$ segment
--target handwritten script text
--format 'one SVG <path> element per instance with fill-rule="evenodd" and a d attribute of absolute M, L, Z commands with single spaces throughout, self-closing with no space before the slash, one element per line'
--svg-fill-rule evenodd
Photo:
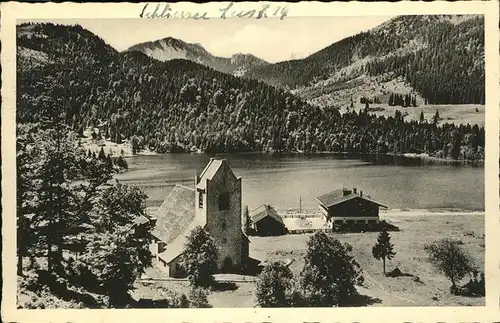
<path fill-rule="evenodd" d="M 250 18 L 259 19 L 271 17 L 283 19 L 288 15 L 289 11 L 288 6 L 273 6 L 269 4 L 261 4 L 260 7 L 252 9 L 242 7 L 238 8 L 235 8 L 235 4 L 232 2 L 226 6 L 218 10 L 215 14 L 216 17 L 221 19 L 234 18 Z M 188 11 L 182 10 L 174 10 L 171 4 L 151 3 L 146 3 L 143 7 L 139 17 L 153 19 L 164 18 L 204 20 L 209 20 L 209 12 Z"/>

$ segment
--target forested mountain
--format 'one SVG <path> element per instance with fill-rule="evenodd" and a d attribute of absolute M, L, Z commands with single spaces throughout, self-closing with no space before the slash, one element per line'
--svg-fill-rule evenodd
<path fill-rule="evenodd" d="M 238 75 L 243 75 L 249 69 L 270 64 L 265 61 L 250 54 L 236 54 L 229 58 L 215 56 L 205 50 L 201 44 L 190 44 L 178 39 L 168 37 L 156 41 L 141 43 L 130 47 L 127 51 L 136 51 L 141 52 L 152 58 L 163 62 L 175 59 L 184 59 L 208 66 L 214 69 L 222 72 L 231 73 Z"/>
<path fill-rule="evenodd" d="M 407 94 L 411 92 L 419 94 L 419 100 L 430 104 L 469 103 L 484 104 L 484 18 L 480 16 L 452 16 L 428 15 L 426 16 L 399 16 L 371 30 L 341 40 L 303 59 L 287 61 L 256 68 L 248 72 L 245 76 L 266 81 L 268 83 L 293 89 L 303 97 L 321 105 L 339 105 L 349 103 L 352 99 L 357 100 L 362 96 L 387 102 L 391 93 Z"/>
<path fill-rule="evenodd" d="M 147 147 L 158 152 L 194 151 L 215 152 L 248 151 L 324 151 L 366 153 L 383 153 L 426 152 L 432 155 L 457 159 L 483 159 L 484 129 L 474 125 L 438 124 L 434 121 L 405 122 L 400 112 L 389 118 L 373 116 L 364 111 L 340 114 L 337 109 L 312 106 L 286 90 L 270 86 L 260 81 L 236 77 L 184 60 L 158 61 L 138 52 L 118 53 L 97 36 L 79 26 L 59 26 L 51 24 L 22 24 L 17 29 L 18 62 L 17 67 L 17 119 L 19 123 L 36 122 L 56 108 L 64 107 L 64 121 L 80 134 L 86 126 L 100 127 L 108 139 L 114 141 L 130 140 L 137 149 Z"/>

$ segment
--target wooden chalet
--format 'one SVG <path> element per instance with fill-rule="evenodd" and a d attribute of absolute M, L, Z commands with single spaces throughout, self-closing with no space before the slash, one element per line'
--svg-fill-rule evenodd
<path fill-rule="evenodd" d="M 341 188 L 317 197 L 316 198 L 319 203 L 319 207 L 327 224 L 333 228 L 337 225 L 343 225 L 354 226 L 358 224 L 368 225 L 372 224 L 376 224 L 380 222 L 379 217 L 379 208 L 381 207 L 388 208 L 382 204 L 371 199 L 369 196 L 363 195 L 363 191 L 359 191 L 355 188 L 351 190 L 345 188 Z"/>

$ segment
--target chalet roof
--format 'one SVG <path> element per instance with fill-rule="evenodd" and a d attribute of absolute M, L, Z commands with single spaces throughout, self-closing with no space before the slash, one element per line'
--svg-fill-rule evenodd
<path fill-rule="evenodd" d="M 320 204 L 326 208 L 329 208 L 335 205 L 337 205 L 356 198 L 359 198 L 364 200 L 382 207 L 387 208 L 387 206 L 373 200 L 369 197 L 365 196 L 360 193 L 353 193 L 349 189 L 342 188 L 316 197 Z"/>
<path fill-rule="evenodd" d="M 187 237 L 194 228 L 198 225 L 204 227 L 206 223 L 206 217 L 196 217 L 194 205 L 195 199 L 195 190 L 182 185 L 176 185 L 159 208 L 156 216 L 157 218 L 155 227 L 152 233 L 158 239 L 167 244 L 166 251 L 158 255 L 168 263 L 177 257 L 182 251 Z"/>
<path fill-rule="evenodd" d="M 321 195 L 315 198 L 322 204 L 326 206 L 328 206 L 332 203 L 333 203 L 339 199 L 352 193 L 352 191 L 348 189 L 344 188 L 340 188 L 325 194 Z"/>
<path fill-rule="evenodd" d="M 250 214 L 251 221 L 254 223 L 258 222 L 266 217 L 270 217 L 272 218 L 283 225 L 284 225 L 284 222 L 275 209 L 268 205 L 263 204 L 257 208 L 251 211 Z"/>

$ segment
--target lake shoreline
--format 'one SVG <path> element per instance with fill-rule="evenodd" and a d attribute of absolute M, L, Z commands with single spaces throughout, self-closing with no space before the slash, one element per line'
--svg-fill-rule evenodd
<path fill-rule="evenodd" d="M 427 209 L 402 209 L 394 208 L 396 209 L 379 210 L 379 218 L 386 219 L 393 217 L 399 217 L 442 216 L 485 216 L 485 210 L 454 209 L 445 209 L 441 208 Z M 276 209 L 277 213 L 283 218 L 318 218 L 322 217 L 321 211 L 309 209 L 301 211 L 297 209 Z M 151 206 L 147 208 L 147 214 L 155 214 L 159 207 L 160 206 Z"/>
<path fill-rule="evenodd" d="M 409 158 L 424 161 L 436 162 L 448 164 L 458 164 L 484 166 L 484 159 L 476 160 L 468 160 L 441 158 L 436 157 L 423 153 L 362 153 L 323 151 L 312 152 L 290 151 L 254 151 L 232 152 L 219 152 L 213 153 L 198 151 L 200 152 L 189 152 L 159 153 L 146 149 L 141 150 L 135 154 L 132 153 L 131 145 L 126 141 L 120 145 L 108 140 L 104 140 L 99 143 L 92 143 L 89 137 L 86 142 L 82 143 L 85 150 L 95 151 L 97 155 L 101 146 L 107 156 L 108 153 L 113 157 L 121 156 L 127 158 L 143 156 L 153 156 L 186 154 L 195 155 L 203 155 L 222 156 L 230 154 L 249 155 L 262 155 L 293 156 L 299 155 L 308 156 L 323 156 L 327 155 L 338 156 L 352 156 L 353 158 L 360 157 L 388 156 Z"/>

